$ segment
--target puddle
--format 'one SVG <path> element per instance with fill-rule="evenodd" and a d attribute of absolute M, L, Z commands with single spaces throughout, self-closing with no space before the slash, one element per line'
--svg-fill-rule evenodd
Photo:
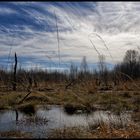
<path fill-rule="evenodd" d="M 116 115 L 111 114 L 107 111 L 96 111 L 92 113 L 88 114 L 76 114 L 70 115 L 66 113 L 65 113 L 63 108 L 59 106 L 50 106 L 46 108 L 39 106 L 41 107 L 37 107 L 35 114 L 32 116 L 28 116 L 28 115 L 21 112 L 18 112 L 18 121 L 16 121 L 16 115 L 15 111 L 11 110 L 0 111 L 0 130 L 1 132 L 13 130 L 18 130 L 26 132 L 30 132 L 32 133 L 34 138 L 45 138 L 49 132 L 51 130 L 55 128 L 62 128 L 65 126 L 69 126 L 67 127 L 74 126 L 88 126 L 90 122 L 91 123 L 93 124 L 99 121 L 109 122 L 110 120 L 115 122 L 118 123 L 121 121 L 124 123 L 126 123 L 131 120 L 131 118 L 130 114 L 125 113 L 121 114 L 121 119 Z"/>

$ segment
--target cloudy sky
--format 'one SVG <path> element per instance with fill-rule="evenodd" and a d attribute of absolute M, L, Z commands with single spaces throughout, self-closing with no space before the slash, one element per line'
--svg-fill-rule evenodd
<path fill-rule="evenodd" d="M 51 68 L 59 67 L 59 53 L 60 55 L 60 66 L 61 68 L 69 66 L 72 61 L 76 64 L 79 64 L 84 56 L 86 55 L 87 61 L 90 65 L 98 63 L 98 55 L 105 55 L 106 61 L 108 64 L 112 65 L 122 61 L 124 55 L 127 49 L 133 49 L 140 50 L 140 2 L 0 2 L 0 66 L 7 66 L 7 63 L 12 64 L 13 60 L 14 53 L 17 52 L 19 64 L 23 67 L 28 67 L 27 68 L 36 66 L 42 68 L 53 67 Z M 58 36 L 59 38 L 59 48 L 58 45 Z"/>

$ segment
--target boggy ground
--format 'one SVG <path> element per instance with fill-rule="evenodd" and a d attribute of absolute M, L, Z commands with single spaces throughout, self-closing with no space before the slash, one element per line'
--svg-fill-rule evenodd
<path fill-rule="evenodd" d="M 46 104 L 61 105 L 65 106 L 67 108 L 76 108 L 86 110 L 97 110 L 101 109 L 102 110 L 109 110 L 113 111 L 117 113 L 121 111 L 131 110 L 132 111 L 139 112 L 140 108 L 140 91 L 134 87 L 132 85 L 131 83 L 127 84 L 129 89 L 126 89 L 120 88 L 121 84 L 113 89 L 107 90 L 103 90 L 99 87 L 94 87 L 96 86 L 91 84 L 93 83 L 88 83 L 76 84 L 72 86 L 67 89 L 65 89 L 65 84 L 63 83 L 55 83 L 45 86 L 42 84 L 40 87 L 32 89 L 30 94 L 22 103 L 18 104 L 28 93 L 27 91 L 22 90 L 18 89 L 17 91 L 7 91 L 6 89 L 2 91 L 1 89 L 0 94 L 0 109 L 4 109 L 8 108 L 17 107 L 19 108 L 23 106 L 30 105 Z M 133 90 L 132 87 L 134 88 Z"/>
<path fill-rule="evenodd" d="M 69 113 L 76 113 L 78 109 L 84 112 L 88 112 L 96 110 L 110 110 L 118 114 L 124 111 L 132 111 L 133 113 L 132 117 L 135 122 L 139 125 L 140 119 L 140 90 L 135 87 L 131 82 L 123 83 L 121 83 L 117 86 L 112 88 L 112 87 L 106 89 L 106 88 L 101 87 L 97 87 L 94 82 L 88 81 L 90 82 L 74 84 L 67 89 L 65 89 L 65 87 L 66 83 L 54 83 L 48 84 L 40 83 L 40 86 L 36 88 L 32 88 L 31 93 L 22 103 L 18 104 L 28 93 L 29 92 L 19 89 L 17 91 L 7 90 L 6 88 L 0 90 L 0 109 L 16 108 L 20 110 L 30 111 L 33 110 L 36 105 L 44 104 L 47 105 L 60 105 L 64 106 L 65 111 Z M 51 136 L 58 137 L 62 137 L 62 138 L 69 137 L 69 133 L 71 134 L 70 135 L 77 138 L 75 134 L 77 134 L 77 129 L 80 134 L 78 135 L 79 139 L 80 137 L 99 138 L 103 138 L 107 136 L 110 137 L 116 137 L 120 135 L 122 136 L 120 137 L 140 137 L 140 129 L 136 127 L 132 127 L 135 132 L 131 130 L 122 128 L 113 128 L 110 135 L 107 134 L 111 132 L 106 130 L 108 130 L 106 125 L 100 125 L 98 128 L 91 131 L 84 131 L 85 133 L 79 128 L 72 129 L 70 128 L 65 128 L 65 130 L 55 130 L 54 131 L 56 135 L 52 135 L 54 134 L 53 132 Z M 64 131 L 67 136 L 63 136 L 63 131 Z M 139 83 L 136 84 L 139 85 Z M 61 135 L 58 134 L 60 133 Z"/>

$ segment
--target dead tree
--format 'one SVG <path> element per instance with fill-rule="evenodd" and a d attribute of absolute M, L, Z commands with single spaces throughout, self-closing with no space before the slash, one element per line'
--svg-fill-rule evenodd
<path fill-rule="evenodd" d="M 38 86 L 36 79 L 34 79 L 34 87 L 37 88 Z"/>
<path fill-rule="evenodd" d="M 30 91 L 32 87 L 32 82 L 33 84 L 32 77 L 30 75 L 28 79 L 29 80 L 28 91 Z"/>
<path fill-rule="evenodd" d="M 100 78 L 99 76 L 100 83 L 101 82 L 106 86 L 108 86 L 108 73 L 107 68 L 105 64 L 105 56 L 104 55 L 100 55 L 99 58 L 99 72 L 100 76 L 99 74 Z"/>
<path fill-rule="evenodd" d="M 19 117 L 18 111 L 19 110 L 15 109 L 16 117 L 16 123 L 18 120 L 18 115 Z"/>
<path fill-rule="evenodd" d="M 17 56 L 15 51 L 15 63 L 14 67 L 13 80 L 13 90 L 16 91 L 17 87 L 17 81 L 16 77 L 17 67 Z"/>

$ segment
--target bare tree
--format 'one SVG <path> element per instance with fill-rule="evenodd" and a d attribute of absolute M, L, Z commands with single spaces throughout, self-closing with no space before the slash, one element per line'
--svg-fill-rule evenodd
<path fill-rule="evenodd" d="M 107 68 L 105 62 L 105 56 L 103 55 L 99 55 L 99 77 L 100 75 L 99 79 L 101 84 L 101 80 L 107 87 L 108 83 L 108 73 Z"/>
<path fill-rule="evenodd" d="M 135 68 L 137 64 L 139 57 L 139 55 L 138 51 L 134 50 L 128 50 L 125 55 L 125 56 L 123 60 L 124 65 L 125 64 L 127 69 L 125 70 L 129 70 L 128 73 L 131 77 L 134 77 L 135 73 Z"/>
<path fill-rule="evenodd" d="M 99 55 L 99 70 L 101 74 L 102 75 L 104 71 L 106 66 L 105 65 L 105 61 L 104 63 L 105 59 L 105 56 L 103 55 Z"/>
<path fill-rule="evenodd" d="M 86 56 L 83 56 L 83 57 L 80 68 L 83 73 L 86 73 L 88 71 L 88 67 L 87 63 Z"/>
<path fill-rule="evenodd" d="M 16 77 L 17 67 L 17 56 L 15 51 L 15 63 L 14 67 L 13 80 L 13 90 L 16 91 L 17 87 L 17 81 Z"/>
<path fill-rule="evenodd" d="M 76 79 L 78 70 L 77 66 L 75 66 L 71 61 L 70 72 L 70 79 Z"/>
<path fill-rule="evenodd" d="M 135 64 L 138 60 L 138 55 L 139 55 L 138 51 L 134 50 L 127 50 L 126 54 L 125 55 L 123 60 L 125 63 L 129 63 L 131 66 L 134 62 Z"/>

